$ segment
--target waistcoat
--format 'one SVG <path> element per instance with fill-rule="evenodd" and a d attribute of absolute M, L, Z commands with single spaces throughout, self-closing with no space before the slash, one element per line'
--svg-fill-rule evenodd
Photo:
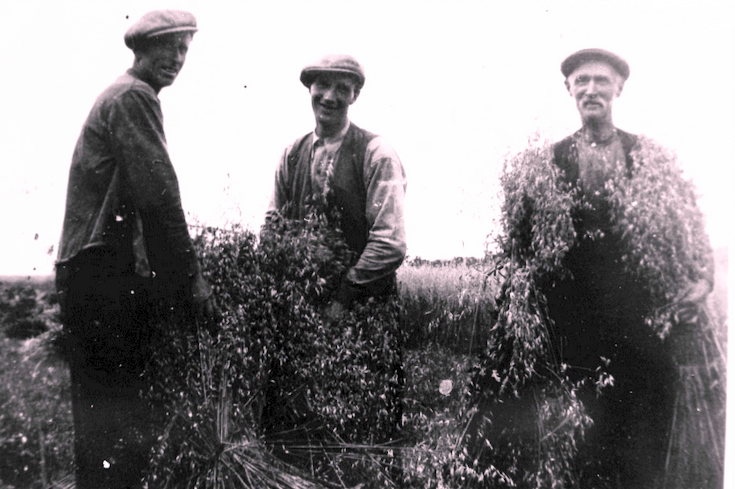
<path fill-rule="evenodd" d="M 369 233 L 369 227 L 366 216 L 366 207 L 367 195 L 364 178 L 365 153 L 369 142 L 377 136 L 350 123 L 350 127 L 343 140 L 332 174 L 328 179 L 329 190 L 326 201 L 328 212 L 337 211 L 339 222 L 337 223 L 343 232 L 348 246 L 359 256 L 366 246 Z M 311 201 L 313 193 L 310 168 L 311 148 L 307 143 L 311 134 L 307 134 L 295 143 L 287 157 L 288 175 L 287 189 L 290 194 L 288 200 L 294 204 L 286 212 L 286 217 L 303 219 L 307 213 L 307 206 Z"/>
<path fill-rule="evenodd" d="M 578 132 L 565 138 L 554 145 L 554 159 L 556 164 L 563 172 L 566 182 L 572 185 L 577 185 L 579 174 L 578 149 L 576 143 L 576 136 Z M 621 141 L 626 160 L 626 164 L 630 172 L 632 168 L 633 161 L 630 153 L 637 142 L 637 136 L 618 129 L 616 129 Z"/>

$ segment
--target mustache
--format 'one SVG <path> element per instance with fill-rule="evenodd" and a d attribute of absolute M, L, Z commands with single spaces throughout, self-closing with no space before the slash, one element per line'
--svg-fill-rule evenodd
<path fill-rule="evenodd" d="M 319 106 L 320 106 L 327 109 L 340 109 L 344 107 L 346 105 L 338 102 L 329 102 L 327 103 L 323 102 L 319 102 Z"/>

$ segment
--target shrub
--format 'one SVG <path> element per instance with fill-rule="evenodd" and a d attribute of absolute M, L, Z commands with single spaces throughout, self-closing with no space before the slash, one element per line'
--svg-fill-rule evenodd
<path fill-rule="evenodd" d="M 471 366 L 474 358 L 470 355 L 454 353 L 450 349 L 437 345 L 429 345 L 421 350 L 410 350 L 406 352 L 406 389 L 404 403 L 404 426 L 405 446 L 402 454 L 404 471 L 405 487 L 428 488 L 463 487 L 463 439 L 467 433 L 467 426 L 476 410 L 468 405 Z"/>
<path fill-rule="evenodd" d="M 577 386 L 570 381 L 551 348 L 551 332 L 545 298 L 538 284 L 557 274 L 563 275 L 563 258 L 574 242 L 575 233 L 571 215 L 574 201 L 570 194 L 557 187 L 558 170 L 552 161 L 553 154 L 549 145 L 538 145 L 506 160 L 501 182 L 505 197 L 501 211 L 502 228 L 498 238 L 500 253 L 496 267 L 501 279 L 498 295 L 498 321 L 490 327 L 488 343 L 475 372 L 471 391 L 476 405 L 462 457 L 463 470 L 458 473 L 480 487 L 562 487 L 573 479 L 573 456 L 577 440 L 582 437 L 590 421 L 576 395 Z"/>

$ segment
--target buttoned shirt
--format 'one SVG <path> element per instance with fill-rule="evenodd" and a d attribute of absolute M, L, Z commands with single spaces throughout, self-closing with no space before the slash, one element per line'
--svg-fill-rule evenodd
<path fill-rule="evenodd" d="M 617 131 L 613 131 L 611 135 L 607 140 L 599 142 L 593 141 L 581 131 L 575 135 L 577 142 L 579 172 L 583 193 L 591 200 L 599 199 L 605 187 L 605 182 L 613 176 L 617 166 L 625 164 L 626 157 L 624 152 L 622 143 Z"/>
<path fill-rule="evenodd" d="M 320 194 L 326 197 L 329 190 L 328 182 L 333 170 L 333 166 L 338 157 L 345 136 L 349 127 L 349 123 L 340 132 L 333 136 L 325 138 L 318 137 L 314 131 L 311 135 L 313 143 L 311 154 L 311 176 L 313 189 L 315 193 Z"/>

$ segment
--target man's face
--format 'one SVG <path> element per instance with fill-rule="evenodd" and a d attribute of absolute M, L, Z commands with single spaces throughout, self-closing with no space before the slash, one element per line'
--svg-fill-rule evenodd
<path fill-rule="evenodd" d="M 584 122 L 612 122 L 612 106 L 614 98 L 621 94 L 624 82 L 622 78 L 617 71 L 605 62 L 592 61 L 580 65 L 565 81 L 565 85 L 570 94 L 575 99 L 578 110 Z"/>
<path fill-rule="evenodd" d="M 325 129 L 329 132 L 341 129 L 347 120 L 348 107 L 356 100 L 359 92 L 356 88 L 356 81 L 350 75 L 330 74 L 320 74 L 310 86 L 310 93 L 312 101 L 312 105 L 318 129 Z"/>
<path fill-rule="evenodd" d="M 157 36 L 136 52 L 136 73 L 157 91 L 172 84 L 178 75 L 184 64 L 190 43 L 193 36 L 190 32 Z"/>

